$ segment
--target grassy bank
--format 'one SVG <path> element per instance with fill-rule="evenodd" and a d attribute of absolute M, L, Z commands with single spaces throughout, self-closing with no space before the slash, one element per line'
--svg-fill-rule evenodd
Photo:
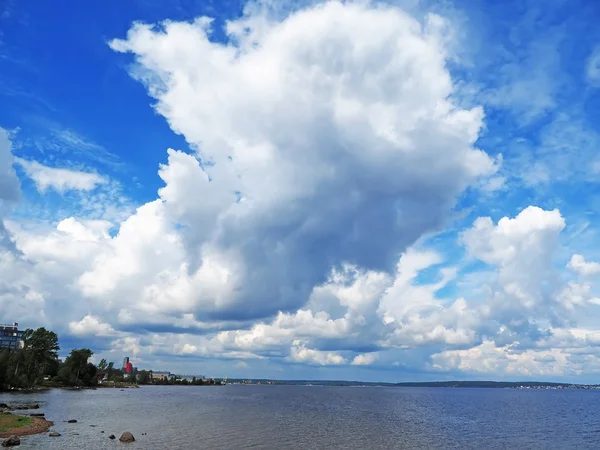
<path fill-rule="evenodd" d="M 7 433 L 13 429 L 29 425 L 33 422 L 33 418 L 26 416 L 22 416 L 4 412 L 0 413 L 0 433 Z"/>
<path fill-rule="evenodd" d="M 53 424 L 53 423 L 42 418 L 18 415 L 5 412 L 0 412 L 0 438 L 5 438 L 14 435 L 21 436 L 42 433 L 47 431 Z"/>

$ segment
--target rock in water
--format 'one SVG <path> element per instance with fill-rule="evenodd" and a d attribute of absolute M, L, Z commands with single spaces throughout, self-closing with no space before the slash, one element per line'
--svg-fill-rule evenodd
<path fill-rule="evenodd" d="M 112 433 L 109 437 L 109 439 L 114 439 L 117 437 L 113 434 Z"/>
<path fill-rule="evenodd" d="M 11 406 L 7 406 L 9 410 L 21 410 L 38 409 L 40 408 L 39 404 L 35 403 L 31 403 L 27 404 L 20 404 Z"/>
<path fill-rule="evenodd" d="M 60 437 L 61 435 L 60 433 L 56 432 L 50 432 L 48 436 L 51 437 Z"/>
<path fill-rule="evenodd" d="M 2 446 L 4 447 L 19 446 L 20 444 L 20 438 L 17 436 L 14 435 L 7 438 L 7 439 L 3 441 Z"/>
<path fill-rule="evenodd" d="M 77 423 L 77 420 L 75 419 L 71 419 L 66 422 L 68 423 Z"/>
<path fill-rule="evenodd" d="M 43 417 L 46 415 L 43 413 L 31 413 L 30 416 L 33 417 Z"/>
<path fill-rule="evenodd" d="M 129 432 L 124 432 L 120 438 L 118 439 L 122 442 L 131 442 L 135 441 L 135 439 L 133 435 Z"/>

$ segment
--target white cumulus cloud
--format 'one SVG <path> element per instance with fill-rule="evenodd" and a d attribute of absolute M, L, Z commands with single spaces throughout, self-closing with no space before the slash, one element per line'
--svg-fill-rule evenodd
<path fill-rule="evenodd" d="M 368 353 L 364 354 L 360 354 L 355 357 L 352 361 L 351 365 L 370 365 L 374 363 L 378 358 L 378 354 L 376 353 Z"/>
<path fill-rule="evenodd" d="M 69 329 L 74 335 L 81 336 L 91 335 L 94 336 L 111 336 L 115 334 L 115 331 L 109 323 L 102 323 L 99 319 L 91 315 L 87 315 L 77 322 L 74 321 L 69 323 Z"/>
<path fill-rule="evenodd" d="M 156 110 L 195 147 L 204 164 L 181 152 L 169 151 L 169 161 L 159 172 L 166 184 L 160 191 L 160 213 L 139 225 L 154 228 L 148 220 L 163 222 L 167 231 L 177 223 L 182 253 L 178 262 L 162 257 L 148 274 L 143 268 L 144 248 L 126 250 L 132 266 L 142 269 L 135 276 L 152 280 L 150 289 L 143 293 L 145 304 L 194 310 L 200 315 L 262 317 L 302 307 L 314 286 L 323 283 L 334 266 L 346 263 L 383 271 L 393 270 L 396 255 L 426 232 L 440 227 L 463 189 L 497 170 L 493 160 L 474 146 L 484 117 L 481 108 L 461 109 L 452 102 L 452 81 L 447 68 L 443 19 L 431 15 L 423 25 L 397 8 L 330 2 L 300 11 L 279 22 L 260 15 L 248 15 L 227 24 L 228 46 L 211 41 L 211 21 L 203 17 L 191 23 L 167 22 L 158 27 L 136 24 L 125 38 L 111 41 L 114 50 L 133 54 L 136 64 L 131 74 L 144 83 L 156 101 Z M 103 267 L 117 265 L 122 251 L 116 248 L 85 279 L 104 280 Z M 87 293 L 112 295 L 119 286 L 112 280 Z M 114 246 L 131 244 L 114 240 Z"/>
<path fill-rule="evenodd" d="M 337 352 L 330 352 L 317 350 L 308 348 L 299 340 L 295 340 L 292 344 L 290 355 L 288 359 L 293 362 L 304 363 L 314 365 L 339 365 L 344 364 L 347 362 L 344 357 Z"/>
<path fill-rule="evenodd" d="M 591 276 L 600 274 L 600 263 L 596 262 L 589 262 L 585 260 L 584 256 L 578 254 L 574 254 L 568 264 L 567 267 L 580 275 L 585 276 Z"/>

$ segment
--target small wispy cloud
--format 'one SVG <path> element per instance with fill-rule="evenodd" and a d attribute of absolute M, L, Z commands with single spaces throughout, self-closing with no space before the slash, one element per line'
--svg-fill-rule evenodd
<path fill-rule="evenodd" d="M 39 192 L 44 194 L 49 188 L 61 193 L 71 190 L 91 191 L 101 184 L 106 184 L 109 180 L 95 172 L 90 172 L 80 171 L 63 168 L 58 168 L 46 166 L 36 161 L 30 161 L 20 158 L 15 158 L 15 162 L 22 167 L 26 175 L 34 181 Z"/>
<path fill-rule="evenodd" d="M 10 18 L 14 10 L 16 4 L 16 0 L 7 0 L 0 2 L 0 19 L 6 19 Z"/>
<path fill-rule="evenodd" d="M 0 128 L 0 215 L 2 212 L 2 205 L 5 203 L 15 203 L 20 197 L 20 188 L 19 181 L 12 166 L 13 161 L 12 144 L 10 133 L 2 128 Z"/>
<path fill-rule="evenodd" d="M 587 61 L 585 73 L 586 79 L 591 86 L 600 87 L 600 45 L 598 45 L 592 52 Z"/>
<path fill-rule="evenodd" d="M 27 121 L 38 131 L 35 133 L 28 131 L 20 141 L 23 147 L 33 148 L 44 155 L 54 154 L 59 155 L 67 155 L 70 159 L 75 158 L 84 159 L 88 161 L 101 164 L 112 169 L 122 169 L 123 165 L 118 156 L 111 152 L 105 147 L 84 135 L 72 129 L 66 128 L 59 124 L 44 117 L 36 116 L 30 116 Z"/>
<path fill-rule="evenodd" d="M 522 125 L 527 125 L 555 109 L 557 105 L 555 97 L 560 88 L 562 81 L 557 68 L 560 62 L 559 55 L 556 49 L 563 35 L 558 34 L 550 38 L 530 44 L 524 48 L 504 56 L 505 60 L 500 65 L 491 86 L 485 90 L 480 99 L 488 105 L 498 108 L 505 108 L 510 110 L 515 114 Z"/>
<path fill-rule="evenodd" d="M 51 133 L 51 138 L 45 142 L 50 145 L 53 149 L 61 151 L 78 153 L 83 155 L 90 159 L 109 166 L 120 166 L 119 158 L 104 147 L 84 137 L 75 131 L 66 129 L 54 129 Z"/>
<path fill-rule="evenodd" d="M 0 81 L 0 93 L 2 96 L 15 97 L 25 102 L 33 108 L 40 111 L 55 113 L 59 110 L 42 96 L 14 82 L 14 80 L 9 81 L 4 79 Z M 25 65 L 27 61 L 18 61 L 13 58 L 10 58 L 10 63 L 14 65 L 17 64 Z M 0 58 L 8 59 L 7 54 L 2 54 L 1 41 L 0 43 Z"/>

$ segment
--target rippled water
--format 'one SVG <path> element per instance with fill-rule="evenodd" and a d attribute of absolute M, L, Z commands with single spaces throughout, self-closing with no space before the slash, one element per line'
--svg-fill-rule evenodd
<path fill-rule="evenodd" d="M 0 394 L 0 402 L 38 401 L 48 419 L 55 422 L 54 430 L 63 433 L 61 437 L 51 438 L 46 435 L 24 437 L 20 448 L 95 449 L 111 449 L 124 446 L 142 449 L 398 449 L 426 448 L 487 449 L 511 448 L 600 449 L 600 422 L 597 415 L 600 403 L 600 391 L 547 391 L 500 389 L 477 389 L 274 386 L 230 386 L 204 387 L 151 386 L 128 390 L 108 389 L 77 391 L 54 390 L 37 394 Z M 111 433 L 119 437 L 123 431 L 131 431 L 137 440 L 131 445 L 107 439 Z M 63 422 L 71 418 L 79 420 L 76 425 Z"/>

